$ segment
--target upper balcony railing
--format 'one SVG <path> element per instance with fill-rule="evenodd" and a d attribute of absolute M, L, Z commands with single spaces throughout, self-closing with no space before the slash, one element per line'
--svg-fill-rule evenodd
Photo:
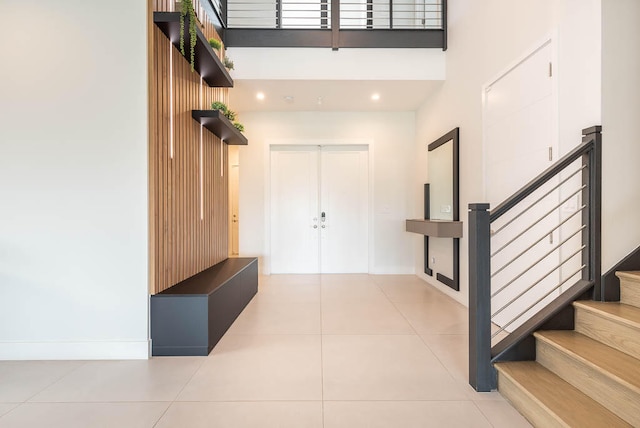
<path fill-rule="evenodd" d="M 446 0 L 211 0 L 223 27 L 225 44 L 231 47 L 329 47 L 336 49 L 343 47 L 381 47 L 446 48 Z"/>

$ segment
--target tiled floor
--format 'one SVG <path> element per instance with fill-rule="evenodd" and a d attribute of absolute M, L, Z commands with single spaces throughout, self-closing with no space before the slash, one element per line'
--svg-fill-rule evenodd
<path fill-rule="evenodd" d="M 106 361 L 0 362 L 0 427 L 233 427 L 287 427 L 366 428 L 389 427 L 525 427 L 530 426 L 498 393 L 478 394 L 467 384 L 467 312 L 465 308 L 413 276 L 323 275 L 260 277 L 260 291 L 209 356 L 189 358 L 156 358 L 146 361 Z"/>

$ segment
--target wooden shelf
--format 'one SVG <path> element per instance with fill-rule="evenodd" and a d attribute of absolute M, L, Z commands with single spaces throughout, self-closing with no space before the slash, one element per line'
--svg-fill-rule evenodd
<path fill-rule="evenodd" d="M 433 237 L 460 238 L 463 236 L 463 224 L 459 221 L 435 220 L 407 219 L 406 222 L 406 231 Z"/>
<path fill-rule="evenodd" d="M 192 110 L 192 117 L 210 131 L 217 136 L 224 142 L 229 145 L 247 145 L 249 140 L 239 131 L 237 129 L 220 110 Z"/>
<path fill-rule="evenodd" d="M 202 77 L 205 82 L 211 87 L 233 87 L 234 83 L 226 68 L 213 50 L 202 32 L 197 27 L 197 41 L 194 50 L 195 57 L 194 62 L 194 68 Z M 178 50 L 180 45 L 180 12 L 154 12 L 154 22 Z M 185 20 L 184 43 L 186 60 L 190 63 L 189 32 L 189 20 L 187 16 Z"/>

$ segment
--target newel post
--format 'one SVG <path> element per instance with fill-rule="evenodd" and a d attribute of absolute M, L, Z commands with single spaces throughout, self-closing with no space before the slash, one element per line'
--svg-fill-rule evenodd
<path fill-rule="evenodd" d="M 496 387 L 496 374 L 491 362 L 491 300 L 490 265 L 490 222 L 489 203 L 478 203 L 469 205 L 469 216 L 468 220 L 469 240 L 469 383 L 476 391 L 483 392 L 490 391 Z"/>
<path fill-rule="evenodd" d="M 582 130 L 583 142 L 592 142 L 591 150 L 583 156 L 583 165 L 585 164 L 589 167 L 583 171 L 583 184 L 588 185 L 582 193 L 582 200 L 588 204 L 588 211 L 583 211 L 583 224 L 587 224 L 588 228 L 583 233 L 583 243 L 587 244 L 587 253 L 583 257 L 583 262 L 588 268 L 588 272 L 585 276 L 595 284 L 593 299 L 597 301 L 612 300 L 602 287 L 601 280 L 601 215 L 602 193 L 602 129 L 600 125 Z"/>

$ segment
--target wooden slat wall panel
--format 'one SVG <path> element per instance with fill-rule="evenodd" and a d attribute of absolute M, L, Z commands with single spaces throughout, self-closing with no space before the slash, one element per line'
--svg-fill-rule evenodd
<path fill-rule="evenodd" d="M 229 92 L 228 88 L 211 88 L 204 84 L 201 89 L 200 75 L 191 72 L 189 64 L 158 28 L 153 26 L 150 36 L 150 47 L 153 51 L 150 57 L 150 146 L 149 150 L 150 198 L 150 292 L 155 294 L 227 258 L 228 234 L 228 179 L 227 162 L 228 154 L 226 145 L 204 128 L 202 134 L 202 155 L 200 149 L 201 126 L 191 118 L 191 109 L 210 108 L 212 101 L 222 101 L 228 104 Z M 171 10 L 172 2 L 161 0 L 153 0 L 155 10 Z M 173 94 L 173 159 L 171 155 L 171 142 L 170 127 L 172 90 Z M 173 89 L 170 83 L 170 51 L 173 56 Z M 201 193 L 200 171 L 202 163 L 202 198 Z M 211 25 L 209 30 L 216 34 Z"/>

